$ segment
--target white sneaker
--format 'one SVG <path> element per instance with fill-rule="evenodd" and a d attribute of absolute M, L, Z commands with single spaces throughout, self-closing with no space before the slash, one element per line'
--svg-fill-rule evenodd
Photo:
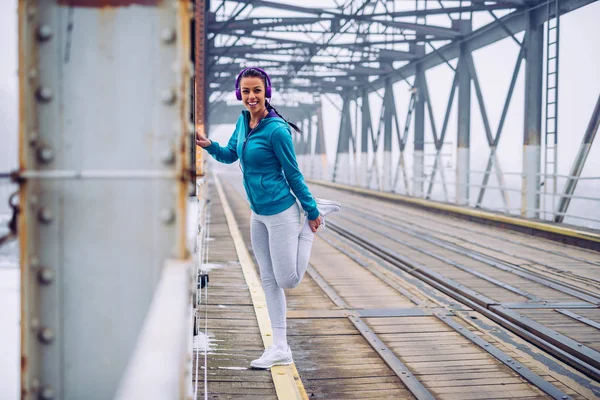
<path fill-rule="evenodd" d="M 337 212 L 341 210 L 341 204 L 335 201 L 318 198 L 314 200 L 316 201 L 319 212 L 323 219 L 322 225 L 321 225 L 324 229 L 326 225 L 326 221 L 325 216 L 333 212 Z"/>
<path fill-rule="evenodd" d="M 271 368 L 271 367 L 279 365 L 288 365 L 293 363 L 291 350 L 288 345 L 287 351 L 283 351 L 273 345 L 273 346 L 268 347 L 260 358 L 252 361 L 250 365 L 252 368 L 263 369 Z"/>

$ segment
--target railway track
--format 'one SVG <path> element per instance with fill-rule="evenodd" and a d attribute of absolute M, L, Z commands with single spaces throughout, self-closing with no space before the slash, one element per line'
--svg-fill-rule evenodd
<path fill-rule="evenodd" d="M 506 238 L 496 232 L 486 231 L 487 238 L 504 241 L 514 247 L 495 249 L 474 224 L 443 220 L 436 231 L 430 230 L 437 222 L 423 212 L 395 206 L 388 203 L 343 193 L 344 212 L 327 219 L 328 230 L 316 241 L 308 274 L 311 280 L 288 293 L 289 322 L 299 373 L 309 381 L 305 384 L 317 398 L 366 398 L 332 394 L 333 381 L 349 383 L 346 369 L 324 381 L 313 371 L 320 368 L 317 360 L 329 359 L 334 363 L 374 367 L 376 360 L 385 364 L 380 376 L 352 377 L 366 384 L 377 377 L 375 387 L 390 385 L 394 375 L 415 398 L 595 398 L 600 396 L 598 344 L 600 330 L 583 340 L 573 333 L 579 325 L 598 330 L 594 320 L 600 299 L 593 271 L 586 275 L 578 274 L 582 264 L 595 267 L 595 253 L 556 245 L 546 253 L 550 259 L 540 264 L 534 254 L 518 252 L 521 247 L 536 251 L 548 243 L 538 240 L 521 243 L 518 233 Z M 309 345 L 325 348 L 328 336 L 349 337 L 358 334 L 369 344 L 376 356 L 361 348 L 361 361 L 334 354 L 325 357 Z M 241 185 L 229 180 L 224 186 L 249 247 L 249 216 Z M 553 329 L 552 321 L 540 318 L 539 311 L 553 313 L 577 323 L 569 329 Z M 318 187 L 313 190 L 321 197 L 340 198 L 340 192 Z M 340 320 L 347 319 L 351 325 L 336 329 Z M 556 265 L 556 258 L 571 260 L 570 264 Z"/>

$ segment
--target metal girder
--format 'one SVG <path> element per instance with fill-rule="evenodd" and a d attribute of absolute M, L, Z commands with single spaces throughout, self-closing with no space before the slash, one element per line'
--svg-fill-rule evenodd
<path fill-rule="evenodd" d="M 504 27 L 514 34 L 521 32 L 526 28 L 528 19 L 526 13 L 518 10 L 499 19 L 504 22 L 505 27 L 498 24 L 485 26 L 462 38 L 446 45 L 438 49 L 438 52 L 442 54 L 446 59 L 450 60 L 458 57 L 461 43 L 465 46 L 466 50 L 470 52 L 489 45 L 505 38 L 509 35 Z M 438 65 L 444 62 L 438 54 L 430 53 L 421 58 L 380 77 L 369 84 L 370 90 L 377 90 L 384 87 L 386 78 L 392 78 L 392 82 L 396 82 L 411 76 L 415 76 L 416 66 L 419 65 L 425 69 L 429 69 Z M 597 0 L 564 0 L 561 4 L 561 15 L 562 15 L 594 2 Z M 547 13 L 545 7 L 538 7 L 527 11 L 531 16 L 532 21 L 536 24 L 543 24 L 547 18 Z"/>
<path fill-rule="evenodd" d="M 231 31 L 239 30 L 252 31 L 268 28 L 299 25 L 314 24 L 325 21 L 321 18 L 309 17 L 287 17 L 283 18 L 255 18 L 226 21 L 210 21 L 207 28 L 215 34 L 225 34 Z"/>
<path fill-rule="evenodd" d="M 432 15 L 456 13 L 469 13 L 479 11 L 494 10 L 513 9 L 517 6 L 513 4 L 493 4 L 489 5 L 483 4 L 473 4 L 469 6 L 459 7 L 448 7 L 432 9 L 403 11 L 396 12 L 372 14 L 373 17 L 386 16 L 394 18 L 401 17 L 418 17 Z"/>
<path fill-rule="evenodd" d="M 541 123 L 543 103 L 542 99 L 544 52 L 544 25 L 539 23 L 531 16 L 528 21 L 525 39 L 526 53 L 525 83 L 524 87 L 525 95 L 523 146 L 523 167 L 521 213 L 524 217 L 535 218 L 539 217 L 540 196 L 539 191 L 540 187 L 541 157 Z"/>
<path fill-rule="evenodd" d="M 188 257 L 186 227 L 190 142 L 191 46 L 189 4 L 174 0 L 148 3 L 147 7 L 88 7 L 77 1 L 66 7 L 55 1 L 23 0 L 18 2 L 19 32 L 20 161 L 21 172 L 39 176 L 25 181 L 21 188 L 20 204 L 27 204 L 19 217 L 21 256 L 21 399 L 112 399 L 133 353 L 166 259 Z M 184 391 L 186 355 L 182 354 L 179 364 L 182 374 L 172 378 Z M 85 171 L 107 171 L 100 179 L 90 179 Z M 65 171 L 75 171 L 79 179 L 60 176 Z M 66 29 L 70 16 L 75 14 L 72 32 Z M 172 340 L 171 346 L 182 343 L 177 337 L 165 332 Z M 177 358 L 180 349 L 172 347 L 170 354 Z M 181 398 L 174 392 L 164 396 L 168 398 Z M 168 363 L 165 376 L 173 374 Z M 189 290 L 189 281 L 180 290 Z M 140 145 L 150 144 L 141 152 Z"/>
<path fill-rule="evenodd" d="M 211 104 L 210 112 L 209 113 L 211 125 L 228 124 L 233 124 L 243 109 L 243 105 L 231 105 L 224 102 L 216 102 Z M 274 104 L 278 112 L 291 121 L 295 121 L 303 118 L 307 115 L 315 114 L 317 110 L 318 105 L 314 104 L 302 104 L 295 106 L 280 106 Z"/>
<path fill-rule="evenodd" d="M 281 10 L 292 11 L 309 14 L 318 15 L 327 14 L 331 13 L 324 9 L 305 7 L 287 4 L 278 3 L 270 1 L 258 0 L 254 0 L 252 5 L 256 8 L 261 7 L 265 7 L 277 9 Z M 238 2 L 244 2 L 243 0 L 239 0 Z"/>
<path fill-rule="evenodd" d="M 594 109 L 593 113 L 585 133 L 579 150 L 570 172 L 568 181 L 566 182 L 564 192 L 560 199 L 559 205 L 557 211 L 554 221 L 559 223 L 564 221 L 564 215 L 567 211 L 573 194 L 584 166 L 597 132 L 600 125 L 600 96 L 599 96 Z"/>
<path fill-rule="evenodd" d="M 329 18 L 299 17 L 271 18 L 254 18 L 226 21 L 213 21 L 209 23 L 209 29 L 217 34 L 226 34 L 231 31 L 240 30 L 259 30 L 267 28 L 300 25 L 306 25 L 327 22 L 337 28 L 342 21 L 346 22 L 351 20 L 360 23 L 367 23 L 369 24 L 378 23 L 384 26 L 413 31 L 417 34 L 437 36 L 437 37 L 449 39 L 460 37 L 461 33 L 450 28 L 431 25 L 418 24 L 400 21 L 395 21 L 375 19 L 368 15 L 359 15 L 350 17 L 344 16 Z M 330 28 L 335 33 L 336 29 Z"/>
<path fill-rule="evenodd" d="M 354 18 L 356 21 L 366 23 L 379 23 L 385 26 L 397 28 L 403 30 L 407 29 L 413 31 L 417 34 L 422 35 L 429 35 L 436 36 L 440 38 L 451 39 L 460 37 L 462 34 L 454 29 L 438 26 L 412 23 L 400 21 L 381 20 L 372 18 L 372 16 L 359 16 Z"/>

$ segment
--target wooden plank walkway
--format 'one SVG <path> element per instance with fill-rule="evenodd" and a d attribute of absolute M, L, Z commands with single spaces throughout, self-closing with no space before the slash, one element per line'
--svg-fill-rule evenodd
<path fill-rule="evenodd" d="M 208 265 L 204 265 L 209 271 L 210 280 L 207 291 L 203 291 L 202 305 L 197 309 L 201 323 L 199 327 L 202 333 L 195 337 L 196 356 L 193 368 L 198 364 L 198 399 L 203 399 L 206 391 L 209 399 L 245 399 L 268 400 L 277 398 L 274 384 L 269 371 L 249 369 L 250 361 L 260 356 L 264 350 L 249 290 L 243 275 L 219 197 L 214 195 L 215 190 L 212 188 L 210 211 L 210 235 L 208 243 Z M 204 385 L 204 369 L 207 364 L 208 386 Z M 207 362 L 204 363 L 204 348 L 208 348 Z M 204 334 L 205 330 L 204 321 L 207 322 L 207 338 Z M 204 298 L 208 292 L 208 301 Z M 204 339 L 208 341 L 207 347 Z"/>
<path fill-rule="evenodd" d="M 316 236 L 309 271 L 299 287 L 288 291 L 288 334 L 296 365 L 309 398 L 344 399 L 405 399 L 415 398 L 457 399 L 548 398 L 571 399 L 596 398 L 600 396 L 600 383 L 539 348 L 474 309 L 479 303 L 460 302 L 454 293 L 443 288 L 434 281 L 418 278 L 415 266 L 402 270 L 337 233 L 338 226 L 351 230 L 426 267 L 434 276 L 458 282 L 463 292 L 475 294 L 479 302 L 506 313 L 515 312 L 518 318 L 527 318 L 594 351 L 598 345 L 598 304 L 593 301 L 599 293 L 592 268 L 600 259 L 596 253 L 522 235 L 393 204 L 321 187 L 314 187 L 312 192 L 320 197 L 344 198 L 344 212 L 329 219 L 330 229 Z M 209 394 L 215 395 L 212 388 L 239 398 L 232 388 L 245 389 L 248 396 L 275 396 L 269 374 L 262 371 L 222 369 L 228 366 L 246 369 L 253 355 L 262 351 L 259 331 L 241 274 L 236 278 L 235 252 L 228 246 L 226 226 L 213 230 L 219 220 L 219 203 L 213 194 L 212 198 L 211 248 L 219 248 L 209 261 L 218 265 L 212 272 L 209 293 L 209 323 L 226 341 L 232 350 L 219 356 L 209 353 Z M 249 221 L 250 213 L 239 177 L 235 174 L 222 179 L 225 196 L 232 209 L 246 245 L 250 250 Z M 545 249 L 546 258 L 534 256 L 533 249 Z M 219 385 L 211 386 L 211 378 Z"/>

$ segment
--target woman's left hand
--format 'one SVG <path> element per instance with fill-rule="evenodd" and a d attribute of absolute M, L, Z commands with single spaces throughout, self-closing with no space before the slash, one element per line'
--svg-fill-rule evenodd
<path fill-rule="evenodd" d="M 320 216 L 318 216 L 318 218 L 314 220 L 309 220 L 309 225 L 313 233 L 316 233 L 318 229 L 321 225 L 323 221 L 322 217 Z"/>

